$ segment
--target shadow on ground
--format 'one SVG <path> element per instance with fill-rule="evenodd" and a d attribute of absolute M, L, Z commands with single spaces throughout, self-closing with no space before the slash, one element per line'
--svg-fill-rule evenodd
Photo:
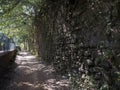
<path fill-rule="evenodd" d="M 23 52 L 19 53 L 19 54 L 16 59 L 16 63 L 15 63 L 9 67 L 9 68 L 2 79 L 1 79 L 2 81 L 0 83 L 0 90 L 70 90 L 68 84 L 69 84 L 68 80 L 64 79 L 63 79 L 59 76 L 54 73 L 55 72 L 52 66 L 48 65 L 47 67 L 46 65 L 42 64 L 42 62 L 37 60 L 36 57 L 31 55 L 27 52 Z"/>

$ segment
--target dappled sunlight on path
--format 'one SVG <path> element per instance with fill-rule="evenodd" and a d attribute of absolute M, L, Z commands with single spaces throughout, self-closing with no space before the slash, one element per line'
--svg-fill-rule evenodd
<path fill-rule="evenodd" d="M 28 52 L 23 52 L 19 53 L 19 54 L 16 59 L 16 65 L 17 65 L 14 69 L 10 70 L 10 71 L 6 76 L 5 78 L 11 78 L 7 81 L 6 87 L 4 84 L 4 89 L 2 90 L 69 90 L 68 85 L 68 81 L 59 77 L 55 75 L 53 67 L 49 65 L 50 66 L 47 66 L 43 64 L 41 63 L 43 62 L 38 61 L 35 56 L 30 55 Z"/>

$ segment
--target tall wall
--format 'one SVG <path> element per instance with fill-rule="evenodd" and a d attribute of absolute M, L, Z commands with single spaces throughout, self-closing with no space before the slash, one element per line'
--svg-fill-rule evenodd
<path fill-rule="evenodd" d="M 93 89 L 95 90 L 102 89 L 100 90 L 107 89 L 113 90 L 113 88 L 117 88 L 115 90 L 119 89 L 118 85 L 118 81 L 116 80 L 117 76 L 116 71 L 118 71 L 119 67 L 119 56 L 120 50 L 119 52 L 120 44 L 120 39 L 119 34 L 120 36 L 119 23 L 119 11 L 117 7 L 117 2 L 114 0 L 59 0 L 58 1 L 52 0 L 46 0 L 41 4 L 40 5 L 42 6 L 40 11 L 36 13 L 35 20 L 34 18 L 34 23 L 36 35 L 36 41 L 39 55 L 46 61 L 52 63 L 55 67 L 56 71 L 61 72 L 61 74 L 67 74 L 71 81 L 73 82 L 71 86 L 74 88 L 76 88 L 79 90 L 82 88 L 85 89 L 87 88 L 91 90 Z"/>

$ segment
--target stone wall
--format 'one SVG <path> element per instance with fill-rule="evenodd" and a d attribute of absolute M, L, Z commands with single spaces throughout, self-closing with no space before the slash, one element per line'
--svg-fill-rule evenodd
<path fill-rule="evenodd" d="M 97 0 L 61 0 L 57 1 L 53 0 L 45 0 L 47 1 L 43 1 L 41 10 L 37 13 L 34 22 L 36 22 L 35 26 L 36 28 L 36 42 L 38 45 L 38 50 L 41 57 L 46 61 L 52 63 L 55 67 L 56 71 L 60 72 L 62 74 L 66 74 L 70 79 L 72 83 L 71 86 L 74 88 L 78 88 L 74 90 L 86 89 L 95 90 L 102 89 L 100 90 L 108 89 L 112 90 L 116 88 L 115 90 L 119 89 L 118 84 L 116 71 L 117 72 L 119 68 L 119 60 L 120 37 L 119 39 L 120 32 L 119 27 L 118 12 L 115 1 Z"/>

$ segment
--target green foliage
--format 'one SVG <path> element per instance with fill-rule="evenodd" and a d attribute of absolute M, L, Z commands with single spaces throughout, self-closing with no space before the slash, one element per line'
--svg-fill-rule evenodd
<path fill-rule="evenodd" d="M 31 32 L 32 28 L 32 20 L 34 17 L 35 11 L 34 13 L 34 8 L 33 8 L 36 3 L 38 3 L 39 0 L 1 0 L 0 3 L 1 3 L 0 8 L 0 20 L 1 18 L 0 25 L 0 31 L 4 33 L 9 37 L 13 37 L 16 38 L 17 42 L 18 40 L 20 45 L 20 43 L 26 43 L 24 42 L 28 43 L 29 40 L 29 42 L 33 40 L 31 39 L 33 35 L 34 32 Z M 31 45 L 33 44 L 32 42 Z"/>
<path fill-rule="evenodd" d="M 116 12 L 115 1 L 97 0 L 1 0 L 0 13 L 1 17 L 0 26 L 0 30 L 10 37 L 14 37 L 18 39 L 22 44 L 24 43 L 32 52 L 35 49 L 44 61 L 52 63 L 54 66 L 56 71 L 67 76 L 71 82 L 71 89 L 76 90 L 81 90 L 79 89 L 88 90 L 113 90 L 113 88 L 119 88 L 117 84 L 119 81 L 119 77 L 120 75 L 118 70 L 120 66 L 115 63 L 119 61 L 119 50 L 115 49 L 120 46 L 119 29 L 119 24 L 116 17 Z M 119 6 L 118 8 L 118 14 L 119 12 Z"/>

